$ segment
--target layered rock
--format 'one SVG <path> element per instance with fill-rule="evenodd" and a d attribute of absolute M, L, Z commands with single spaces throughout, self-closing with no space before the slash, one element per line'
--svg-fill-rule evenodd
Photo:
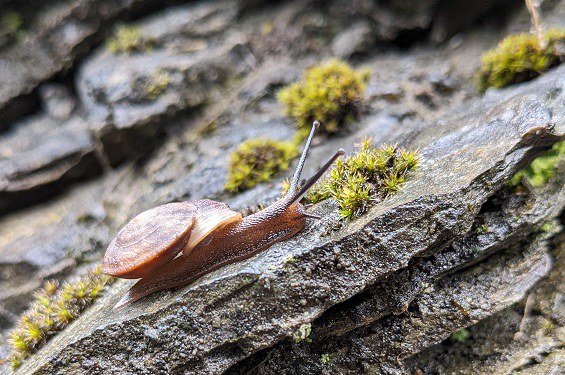
<path fill-rule="evenodd" d="M 158 293 L 127 307 L 118 314 L 112 313 L 112 307 L 131 283 L 118 283 L 107 297 L 34 356 L 22 369 L 29 372 L 48 373 L 63 369 L 78 373 L 94 367 L 100 371 L 114 371 L 119 367 L 147 373 L 158 371 L 221 372 L 257 351 L 296 334 L 302 325 L 310 323 L 331 307 L 349 299 L 388 276 L 393 281 L 396 273 L 424 256 L 429 257 L 452 245 L 456 259 L 481 257 L 481 250 L 464 244 L 474 239 L 465 239 L 485 203 L 521 166 L 546 147 L 563 137 L 564 121 L 560 109 L 563 105 L 563 69 L 558 69 L 537 81 L 491 95 L 473 103 L 466 115 L 455 115 L 423 128 L 378 141 L 395 141 L 404 146 L 420 149 L 424 159 L 419 172 L 403 191 L 336 232 L 324 236 L 338 219 L 330 202 L 315 209 L 325 218 L 288 242 L 278 244 L 250 259 L 221 269 L 176 292 Z M 377 347 L 389 354 L 386 343 L 408 349 L 400 358 L 406 358 L 439 341 L 461 327 L 483 318 L 519 300 L 534 283 L 547 273 L 551 265 L 544 243 L 526 241 L 525 245 L 507 246 L 503 238 L 512 238 L 513 227 L 492 225 L 497 244 L 487 245 L 485 252 L 508 248 L 507 253 L 452 278 L 440 279 L 415 299 L 425 324 L 408 337 L 412 342 L 401 340 L 418 323 L 410 315 L 394 318 L 384 317 L 373 322 L 381 333 L 369 335 L 357 356 L 371 368 L 392 371 L 388 358 L 363 360 L 363 354 Z M 563 209 L 563 191 L 554 188 L 551 201 L 557 204 L 551 216 Z M 364 133 L 378 133 L 378 125 L 367 120 Z M 546 210 L 540 208 L 544 213 L 535 219 L 530 228 L 544 218 Z M 394 326 L 398 331 L 397 339 L 389 338 Z M 476 304 L 468 297 L 482 295 Z M 487 220 L 487 213 L 483 212 L 480 219 Z"/>

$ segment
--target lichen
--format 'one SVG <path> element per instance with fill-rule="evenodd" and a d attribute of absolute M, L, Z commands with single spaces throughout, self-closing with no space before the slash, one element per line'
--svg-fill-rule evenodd
<path fill-rule="evenodd" d="M 406 178 L 419 164 L 419 153 L 398 148 L 397 146 L 384 146 L 380 148 L 373 147 L 370 139 L 364 139 L 358 147 L 356 152 L 344 158 L 338 159 L 328 175 L 313 187 L 306 196 L 306 201 L 310 203 L 316 203 L 329 198 L 335 199 L 339 205 L 341 216 L 347 220 L 360 215 L 371 205 L 380 202 L 387 196 L 398 191 L 404 183 Z"/>
<path fill-rule="evenodd" d="M 163 70 L 160 70 L 154 74 L 148 81 L 145 87 L 145 91 L 148 99 L 153 100 L 157 98 L 166 91 L 168 86 L 171 81 L 171 77 L 168 72 Z"/>
<path fill-rule="evenodd" d="M 508 85 L 533 79 L 559 63 L 561 59 L 556 44 L 565 42 L 565 29 L 554 29 L 548 31 L 544 37 L 543 46 L 535 35 L 525 33 L 508 36 L 501 41 L 497 47 L 484 53 L 481 59 L 481 67 L 476 76 L 477 84 L 479 91 L 483 92 L 490 87 L 500 88 Z"/>
<path fill-rule="evenodd" d="M 84 273 L 77 281 L 66 282 L 61 286 L 55 281 L 47 281 L 43 288 L 35 293 L 34 298 L 29 308 L 22 316 L 20 321 L 10 335 L 10 341 L 12 349 L 9 359 L 13 369 L 18 368 L 24 359 L 32 354 L 45 344 L 48 339 L 59 331 L 63 330 L 67 325 L 78 317 L 82 311 L 92 304 L 94 300 L 100 297 L 107 285 L 113 282 L 113 278 L 102 274 L 100 265 Z"/>
<path fill-rule="evenodd" d="M 525 181 L 534 187 L 539 187 L 543 185 L 550 179 L 555 176 L 557 163 L 565 157 L 565 140 L 554 144 L 550 150 L 541 156 L 533 160 L 529 166 L 519 171 L 508 181 L 507 185 L 512 188 L 518 188 L 523 185 Z"/>
<path fill-rule="evenodd" d="M 333 60 L 324 64 L 310 68 L 304 74 L 301 82 L 295 83 L 281 90 L 278 94 L 279 101 L 284 105 L 286 114 L 297 120 L 299 140 L 307 135 L 314 120 L 319 120 L 322 125 L 319 131 L 327 133 L 336 133 L 350 122 L 359 118 L 361 112 L 366 84 L 369 75 L 368 71 L 356 71 L 345 63 L 338 60 Z"/>
<path fill-rule="evenodd" d="M 107 45 L 108 50 L 113 53 L 120 53 L 143 52 L 152 49 L 154 42 L 154 40 L 143 37 L 140 27 L 135 26 L 119 25 L 116 30 L 113 37 L 108 40 Z"/>
<path fill-rule="evenodd" d="M 459 342 L 463 342 L 467 340 L 470 335 L 470 332 L 466 329 L 462 329 L 458 331 L 451 334 L 450 339 L 452 341 Z"/>
<path fill-rule="evenodd" d="M 225 189 L 230 192 L 236 192 L 250 188 L 261 182 L 268 181 L 276 174 L 289 168 L 291 162 L 298 154 L 298 148 L 293 142 L 282 142 L 269 139 L 252 139 L 241 144 L 230 156 L 228 177 L 226 182 Z"/>

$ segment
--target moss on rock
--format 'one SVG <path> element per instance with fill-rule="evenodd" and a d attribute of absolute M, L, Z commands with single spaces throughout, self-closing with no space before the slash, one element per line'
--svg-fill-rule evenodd
<path fill-rule="evenodd" d="M 561 59 L 557 44 L 565 42 L 565 29 L 554 29 L 548 31 L 544 37 L 544 47 L 534 35 L 525 33 L 508 36 L 502 40 L 497 47 L 484 53 L 481 59 L 481 67 L 476 76 L 479 91 L 483 92 L 490 87 L 500 88 L 515 83 L 531 80 L 559 63 Z"/>
<path fill-rule="evenodd" d="M 338 203 L 342 218 L 349 219 L 361 215 L 370 205 L 380 201 L 390 194 L 398 191 L 404 183 L 407 175 L 416 168 L 419 163 L 419 156 L 416 152 L 412 152 L 393 146 L 386 146 L 379 148 L 372 147 L 370 139 L 365 139 L 358 147 L 357 151 L 351 155 L 337 160 L 334 167 L 330 170 L 329 175 L 314 186 L 306 196 L 306 200 L 311 203 L 316 203 L 329 198 L 334 198 Z"/>
<path fill-rule="evenodd" d="M 108 50 L 113 53 L 123 53 L 140 52 L 150 50 L 153 45 L 153 40 L 151 40 L 144 38 L 139 27 L 126 25 L 119 25 L 116 30 L 113 37 L 108 40 L 107 45 Z"/>
<path fill-rule="evenodd" d="M 328 133 L 336 133 L 349 122 L 358 119 L 361 111 L 368 72 L 355 70 L 345 63 L 338 60 L 333 60 L 324 64 L 310 68 L 304 74 L 301 82 L 295 83 L 281 90 L 277 96 L 285 108 L 285 113 L 297 120 L 299 129 L 298 136 L 303 139 L 308 133 L 313 120 L 319 120 L 322 124 L 320 131 Z"/>
<path fill-rule="evenodd" d="M 281 171 L 288 169 L 291 161 L 298 155 L 298 148 L 294 143 L 288 142 L 282 142 L 269 139 L 252 139 L 241 144 L 230 156 L 228 177 L 225 187 L 227 191 L 234 192 L 244 190 L 252 187 L 261 182 L 270 180 L 272 176 Z"/>
<path fill-rule="evenodd" d="M 522 185 L 525 179 L 532 187 L 538 187 L 543 185 L 550 179 L 555 176 L 557 163 L 565 157 L 565 140 L 554 144 L 548 152 L 532 161 L 530 165 L 516 173 L 508 183 L 508 186 L 516 188 Z"/>
<path fill-rule="evenodd" d="M 24 359 L 38 350 L 49 338 L 65 328 L 68 324 L 77 318 L 81 312 L 93 303 L 102 293 L 108 284 L 112 282 L 114 278 L 101 274 L 101 265 L 88 271 L 77 280 L 64 283 L 61 287 L 57 282 L 51 281 L 46 282 L 43 288 L 35 293 L 34 299 L 29 308 L 22 316 L 19 323 L 10 335 L 12 350 L 9 359 L 14 369 L 18 368 Z"/>
<path fill-rule="evenodd" d="M 145 87 L 145 91 L 148 99 L 153 100 L 157 98 L 166 91 L 167 88 L 171 81 L 171 77 L 167 71 L 161 70 L 153 75 L 148 81 Z"/>

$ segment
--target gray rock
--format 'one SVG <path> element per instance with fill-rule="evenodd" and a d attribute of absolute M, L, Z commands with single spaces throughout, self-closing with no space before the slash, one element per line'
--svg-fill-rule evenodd
<path fill-rule="evenodd" d="M 45 112 L 56 119 L 64 120 L 69 118 L 76 105 L 76 100 L 65 86 L 58 84 L 44 84 L 39 87 L 39 92 L 42 99 L 43 107 Z"/>
<path fill-rule="evenodd" d="M 0 138 L 0 213 L 13 209 L 19 209 L 42 198 L 51 196 L 71 181 L 82 179 L 100 174 L 101 168 L 96 156 L 94 143 L 91 138 L 88 123 L 76 116 L 62 122 L 57 119 L 44 115 L 38 115 L 30 117 L 19 123 L 12 129 Z"/>
<path fill-rule="evenodd" d="M 347 58 L 356 53 L 360 53 L 367 52 L 371 45 L 374 41 L 374 37 L 370 25 L 366 22 L 359 22 L 352 25 L 335 36 L 331 45 L 332 51 L 336 56 L 343 58 Z"/>
<path fill-rule="evenodd" d="M 163 122 L 181 111 L 195 108 L 214 98 L 220 98 L 226 82 L 247 72 L 250 68 L 240 54 L 245 52 L 245 39 L 236 33 L 222 33 L 232 19 L 237 15 L 237 3 L 218 1 L 204 4 L 195 4 L 169 10 L 158 16 L 139 24 L 140 32 L 144 40 L 151 41 L 151 46 L 142 51 L 127 53 L 111 52 L 104 46 L 83 64 L 77 78 L 77 87 L 88 118 L 101 141 L 112 165 L 116 165 L 126 159 L 143 155 L 156 141 L 158 135 L 163 133 Z"/>
<path fill-rule="evenodd" d="M 95 35 L 101 31 L 101 25 L 134 6 L 138 6 L 147 1 L 121 1 L 115 2 L 100 0 L 68 0 L 56 6 L 44 6 L 43 2 L 33 1 L 17 6 L 16 12 L 22 19 L 34 19 L 33 24 L 22 24 L 21 38 L 16 38 L 14 43 L 3 46 L 0 55 L 0 120 L 0 130 L 9 126 L 11 121 L 33 108 L 33 101 L 28 96 L 39 84 L 71 66 L 75 60 L 96 40 Z"/>
<path fill-rule="evenodd" d="M 76 190 L 61 196 L 58 200 L 36 207 L 30 212 L 25 210 L 0 218 L 0 328 L 4 329 L 13 326 L 18 316 L 27 306 L 33 294 L 46 280 L 53 279 L 60 280 L 71 274 L 82 264 L 98 260 L 102 251 L 110 239 L 111 230 L 103 222 L 105 217 L 101 210 L 100 202 L 103 190 L 94 182 L 80 184 Z"/>
<path fill-rule="evenodd" d="M 480 320 L 493 315 L 523 298 L 529 289 L 551 269 L 551 260 L 544 243 L 536 243 L 525 249 L 515 248 L 490 258 L 485 262 L 457 274 L 449 275 L 430 285 L 407 308 L 406 313 L 399 315 L 388 315 L 373 323 L 363 322 L 363 327 L 337 337 L 320 337 L 316 334 L 318 327 L 312 327 L 311 343 L 293 344 L 288 342 L 270 351 L 256 363 L 251 362 L 252 370 L 248 367 L 234 367 L 229 373 L 248 373 L 277 374 L 291 367 L 298 373 L 322 374 L 328 371 L 343 374 L 356 374 L 362 372 L 391 374 L 396 373 L 411 373 L 404 367 L 404 361 L 412 355 L 449 337 L 451 333 Z M 321 362 L 321 353 L 325 353 L 330 359 L 325 363 Z M 381 290 L 381 294 L 387 294 L 387 290 Z M 504 278 L 499 277 L 504 272 Z"/>
<path fill-rule="evenodd" d="M 223 268 L 178 291 L 158 293 L 127 307 L 117 315 L 111 308 L 132 283 L 118 282 L 103 300 L 92 307 L 81 318 L 52 340 L 22 367 L 22 373 L 83 372 L 95 362 L 97 371 L 106 372 L 126 369 L 141 373 L 152 373 L 161 371 L 220 372 L 258 351 L 294 335 L 302 324 L 311 322 L 331 307 L 360 293 L 369 286 L 407 266 L 421 256 L 432 256 L 467 235 L 486 201 L 526 162 L 548 145 L 564 137 L 564 68 L 559 68 L 535 81 L 489 94 L 485 98 L 466 104 L 464 116 L 460 111 L 428 126 L 383 133 L 374 119 L 365 120 L 362 134 L 375 134 L 378 142 L 395 142 L 411 148 L 420 148 L 423 158 L 422 167 L 401 192 L 329 236 L 320 236 L 336 223 L 335 207 L 329 201 L 314 210 L 325 218 L 310 226 L 299 235 L 247 260 Z M 501 258 L 512 272 L 504 284 L 500 284 L 497 258 L 460 276 L 462 284 L 448 282 L 435 293 L 424 294 L 419 300 L 420 312 L 432 320 L 421 328 L 435 329 L 451 320 L 454 307 L 436 309 L 447 304 L 453 293 L 464 308 L 470 295 L 467 289 L 486 288 L 475 318 L 480 319 L 496 311 L 495 296 L 504 295 L 505 306 L 519 299 L 551 266 L 544 248 L 534 244 L 526 250 L 528 256 L 516 258 L 513 252 Z M 374 323 L 384 328 L 371 336 L 360 348 L 383 348 L 387 332 L 408 332 L 417 322 L 407 316 L 396 323 L 394 319 Z M 469 320 L 463 319 L 427 339 L 426 329 L 414 330 L 405 352 L 409 355 L 435 343 Z M 369 363 L 369 369 L 388 366 L 386 361 Z M 144 338 L 148 329 L 157 329 L 151 332 L 151 346 Z M 487 274 L 478 285 L 471 283 L 483 273 Z M 321 146 L 315 153 L 328 154 Z"/>

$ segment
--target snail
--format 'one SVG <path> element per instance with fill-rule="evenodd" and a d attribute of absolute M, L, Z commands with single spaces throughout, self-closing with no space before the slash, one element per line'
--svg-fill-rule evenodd
<path fill-rule="evenodd" d="M 232 210 L 227 204 L 206 199 L 165 204 L 146 211 L 138 215 L 123 227 L 109 245 L 104 256 L 102 268 L 104 274 L 127 279 L 140 279 L 117 304 L 115 308 L 122 307 L 157 291 L 185 286 L 206 274 L 225 265 L 245 259 L 269 247 L 275 243 L 292 237 L 305 227 L 307 218 L 320 218 L 306 212 L 304 206 L 299 202 L 304 195 L 344 151 L 340 149 L 300 188 L 299 180 L 314 133 L 319 126 L 319 122 L 315 120 L 289 187 L 287 194 L 265 209 L 245 217 L 240 213 Z"/>

